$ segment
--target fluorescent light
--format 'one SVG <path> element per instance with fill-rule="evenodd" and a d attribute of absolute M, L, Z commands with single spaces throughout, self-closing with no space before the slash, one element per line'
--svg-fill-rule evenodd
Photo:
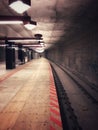
<path fill-rule="evenodd" d="M 5 47 L 7 45 L 1 44 L 0 43 L 0 47 Z"/>
<path fill-rule="evenodd" d="M 40 45 L 44 45 L 44 43 L 42 42 L 40 42 Z"/>
<path fill-rule="evenodd" d="M 24 25 L 26 29 L 31 30 L 35 28 L 37 26 L 27 23 L 29 24 Z"/>
<path fill-rule="evenodd" d="M 38 44 L 26 45 L 25 44 L 22 46 L 29 47 L 42 47 Z"/>
<path fill-rule="evenodd" d="M 35 51 L 39 53 L 40 53 L 44 52 L 44 48 L 40 46 L 41 47 L 38 47 L 34 48 Z"/>
<path fill-rule="evenodd" d="M 26 43 L 30 42 L 34 43 L 32 42 L 37 43 L 38 43 L 36 39 L 27 39 L 21 40 L 18 39 L 14 40 L 7 40 L 10 42 L 20 43 L 18 42 L 22 43 Z"/>
<path fill-rule="evenodd" d="M 21 21 L 0 21 L 0 24 L 23 24 L 23 22 Z"/>
<path fill-rule="evenodd" d="M 30 8 L 30 5 L 27 4 L 19 0 L 16 1 L 11 3 L 9 6 L 10 7 L 18 13 L 23 13 L 24 12 Z"/>
<path fill-rule="evenodd" d="M 35 21 L 31 21 L 24 24 L 24 25 L 26 29 L 31 30 L 35 28 L 37 23 Z"/>

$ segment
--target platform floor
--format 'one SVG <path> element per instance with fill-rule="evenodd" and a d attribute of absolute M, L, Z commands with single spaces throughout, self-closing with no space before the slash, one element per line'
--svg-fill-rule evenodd
<path fill-rule="evenodd" d="M 47 60 L 43 58 L 41 58 L 32 61 L 23 65 L 19 66 L 15 69 L 5 72 L 7 73 L 2 73 L 2 75 L 0 75 L 0 130 L 62 130 L 62 124 L 60 114 L 59 106 L 55 88 L 53 77 L 51 70 L 51 68 Z"/>

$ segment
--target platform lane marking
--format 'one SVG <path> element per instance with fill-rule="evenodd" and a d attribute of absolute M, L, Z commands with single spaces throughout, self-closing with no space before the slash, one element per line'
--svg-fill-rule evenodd
<path fill-rule="evenodd" d="M 50 89 L 50 93 L 51 97 L 52 95 L 56 97 L 57 97 L 57 95 L 56 91 L 54 91 Z"/>
<path fill-rule="evenodd" d="M 60 112 L 52 108 L 50 108 L 50 110 L 51 112 L 56 114 L 56 115 L 60 116 Z"/>
<path fill-rule="evenodd" d="M 59 110 L 59 105 L 57 99 L 57 97 L 50 97 L 50 106 L 57 107 Z"/>
<path fill-rule="evenodd" d="M 50 89 L 52 91 L 56 92 L 55 86 L 53 84 Z"/>
<path fill-rule="evenodd" d="M 54 101 L 56 105 L 57 104 L 59 107 L 57 95 L 54 95 L 54 94 L 50 92 L 50 99 L 53 103 Z"/>
<path fill-rule="evenodd" d="M 52 100 L 58 103 L 58 100 L 53 97 L 50 97 L 50 100 Z"/>
<path fill-rule="evenodd" d="M 50 94 L 52 94 L 56 96 L 57 96 L 57 95 L 56 91 L 54 91 L 50 89 Z"/>
<path fill-rule="evenodd" d="M 56 91 L 54 91 L 50 90 L 50 94 L 51 94 L 55 96 L 57 96 Z"/>
<path fill-rule="evenodd" d="M 50 97 L 54 97 L 57 98 L 56 92 L 50 91 Z"/>
<path fill-rule="evenodd" d="M 62 123 L 61 118 L 59 105 L 58 100 L 57 94 L 54 81 L 51 69 L 51 67 L 49 68 L 50 76 L 50 130 L 63 130 L 62 125 Z"/>
<path fill-rule="evenodd" d="M 50 92 L 55 93 L 53 94 L 57 95 L 56 92 L 56 90 L 52 88 L 50 88 Z"/>
<path fill-rule="evenodd" d="M 57 99 L 57 97 L 54 97 L 50 98 L 50 106 L 57 107 L 59 110 L 59 105 Z M 55 98 L 56 98 L 56 99 L 55 100 Z"/>
<path fill-rule="evenodd" d="M 50 101 L 50 106 L 52 106 L 58 108 L 59 108 L 59 105 L 57 103 L 51 102 Z"/>
<path fill-rule="evenodd" d="M 55 130 L 57 129 L 53 128 L 53 126 L 50 126 L 50 130 Z"/>
<path fill-rule="evenodd" d="M 50 116 L 50 120 L 57 124 L 58 126 L 62 127 L 62 125 L 61 120 L 56 119 L 54 116 Z"/>

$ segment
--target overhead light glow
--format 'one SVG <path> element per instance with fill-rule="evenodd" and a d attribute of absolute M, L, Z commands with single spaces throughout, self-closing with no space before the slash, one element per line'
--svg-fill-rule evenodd
<path fill-rule="evenodd" d="M 21 21 L 0 21 L 0 24 L 23 24 L 23 22 Z"/>
<path fill-rule="evenodd" d="M 0 43 L 0 47 L 5 47 L 7 45 L 1 44 Z"/>
<path fill-rule="evenodd" d="M 28 22 L 26 24 L 24 23 L 25 28 L 29 30 L 31 30 L 35 28 L 37 23 L 35 21 L 32 21 Z"/>
<path fill-rule="evenodd" d="M 41 46 L 37 44 L 27 45 L 24 44 L 23 46 L 28 47 L 39 47 Z"/>
<path fill-rule="evenodd" d="M 38 47 L 34 50 L 39 53 L 40 53 L 44 52 L 44 48 L 40 47 Z"/>
<path fill-rule="evenodd" d="M 44 45 L 44 43 L 42 42 L 40 42 L 40 45 Z"/>
<path fill-rule="evenodd" d="M 30 8 L 30 5 L 27 4 L 19 0 L 16 1 L 11 3 L 9 6 L 18 13 L 20 13 L 20 14 L 24 12 Z"/>
<path fill-rule="evenodd" d="M 36 26 L 32 24 L 31 24 L 27 23 L 29 24 L 24 25 L 26 29 L 31 30 L 35 28 Z"/>
<path fill-rule="evenodd" d="M 30 42 L 39 43 L 34 39 L 30 39 L 20 40 L 16 39 L 18 40 L 8 40 L 9 42 L 13 42 L 20 43 L 18 42 L 22 43 L 26 43 Z"/>

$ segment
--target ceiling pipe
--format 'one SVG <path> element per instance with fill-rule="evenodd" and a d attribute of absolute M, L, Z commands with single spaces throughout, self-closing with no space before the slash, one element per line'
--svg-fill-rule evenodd
<path fill-rule="evenodd" d="M 36 21 L 31 21 L 31 20 L 30 16 L 0 16 L 0 24 L 23 24 L 25 27 L 26 28 L 29 30 L 31 30 L 36 27 L 37 23 Z"/>
<path fill-rule="evenodd" d="M 0 16 L 0 24 L 23 24 L 28 22 L 32 19 L 28 16 Z"/>
<path fill-rule="evenodd" d="M 43 40 L 43 38 L 37 39 L 35 38 L 37 37 L 0 37 L 0 40 L 34 40 L 32 39 L 37 40 Z"/>

